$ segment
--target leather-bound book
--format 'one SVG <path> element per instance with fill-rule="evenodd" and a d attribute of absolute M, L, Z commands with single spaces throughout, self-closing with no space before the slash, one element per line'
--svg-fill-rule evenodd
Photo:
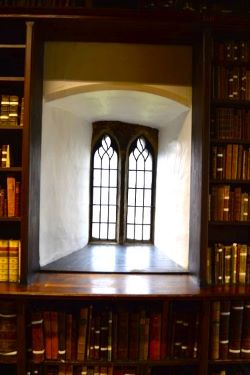
<path fill-rule="evenodd" d="M 36 363 L 41 363 L 45 358 L 45 347 L 44 334 L 43 319 L 43 315 L 42 311 L 32 311 L 31 317 L 32 343 L 32 354 L 33 362 Z"/>
<path fill-rule="evenodd" d="M 250 300 L 247 300 L 244 305 L 243 319 L 242 328 L 241 347 L 241 358 L 248 359 L 250 358 Z"/>
<path fill-rule="evenodd" d="M 16 308 L 13 302 L 1 301 L 0 308 L 0 361 L 8 359 L 10 362 L 14 361 L 15 363 L 17 356 L 17 319 Z"/>
<path fill-rule="evenodd" d="M 127 306 L 125 306 L 123 310 L 122 308 L 117 311 L 118 320 L 117 323 L 117 359 L 122 360 L 127 360 L 128 358 L 128 340 L 129 334 L 128 335 L 129 324 L 129 314 Z"/>
<path fill-rule="evenodd" d="M 150 314 L 149 338 L 149 359 L 152 360 L 158 360 L 160 359 L 161 345 L 161 320 L 162 316 L 160 311 L 152 311 Z"/>
<path fill-rule="evenodd" d="M 66 315 L 64 311 L 58 311 L 58 359 L 62 361 L 65 361 L 66 357 Z"/>
<path fill-rule="evenodd" d="M 50 311 L 44 311 L 43 314 L 44 326 L 44 330 L 45 348 L 45 356 L 46 360 L 51 360 L 52 358 L 51 338 L 51 324 Z"/>
<path fill-rule="evenodd" d="M 137 360 L 139 357 L 139 322 L 140 318 L 139 311 L 131 311 L 129 317 L 129 359 L 132 360 Z"/>
<path fill-rule="evenodd" d="M 87 343 L 87 337 L 88 317 L 88 308 L 87 306 L 80 308 L 80 313 L 78 325 L 78 336 L 77 355 L 77 359 L 78 361 L 82 361 L 85 360 L 86 351 Z"/>
<path fill-rule="evenodd" d="M 220 301 L 213 301 L 211 304 L 210 328 L 210 356 L 212 360 L 220 359 L 219 358 L 219 343 L 220 323 Z"/>
<path fill-rule="evenodd" d="M 229 331 L 230 315 L 231 305 L 230 301 L 226 300 L 224 302 L 224 300 L 220 302 L 220 319 L 219 340 L 219 358 L 222 359 L 226 359 L 228 358 L 229 338 Z"/>
<path fill-rule="evenodd" d="M 51 322 L 51 354 L 52 360 L 57 360 L 58 356 L 58 312 L 56 311 L 52 311 L 50 312 Z"/>
<path fill-rule="evenodd" d="M 240 301 L 232 301 L 231 304 L 230 326 L 229 331 L 229 350 L 228 350 L 230 359 L 231 358 L 240 358 L 241 350 L 241 341 L 242 329 L 243 317 L 244 305 L 243 301 L 239 300 Z"/>

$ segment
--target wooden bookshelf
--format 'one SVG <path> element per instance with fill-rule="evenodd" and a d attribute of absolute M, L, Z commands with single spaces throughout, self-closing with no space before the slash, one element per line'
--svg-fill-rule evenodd
<path fill-rule="evenodd" d="M 223 302 L 228 301 L 232 304 L 242 302 L 244 314 L 250 299 L 250 279 L 244 283 L 215 283 L 214 278 L 208 279 L 208 247 L 213 247 L 216 243 L 228 246 L 237 243 L 249 245 L 249 220 L 239 221 L 209 220 L 209 195 L 213 186 L 229 185 L 231 190 L 238 187 L 249 194 L 249 178 L 214 178 L 211 173 L 211 147 L 233 144 L 246 148 L 250 147 L 250 140 L 243 136 L 219 137 L 215 128 L 217 124 L 216 113 L 221 109 L 246 112 L 250 109 L 249 98 L 228 99 L 222 89 L 219 93 L 216 84 L 221 80 L 214 80 L 214 74 L 222 68 L 229 72 L 232 68 L 247 69 L 250 61 L 229 62 L 219 58 L 216 48 L 218 42 L 222 45 L 232 40 L 246 40 L 250 30 L 248 15 L 239 12 L 225 15 L 220 7 L 205 11 L 179 12 L 179 8 L 163 11 L 160 0 L 152 9 L 144 2 L 141 6 L 115 9 L 93 6 L 93 2 L 85 2 L 84 7 L 19 7 L 9 6 L 0 8 L 0 54 L 3 58 L 0 62 L 0 95 L 17 95 L 24 100 L 23 126 L 0 125 L 1 143 L 13 145 L 18 151 L 15 155 L 15 162 L 10 168 L 0 168 L 0 183 L 9 175 L 14 176 L 21 181 L 21 217 L 0 217 L 0 239 L 21 239 L 20 282 L 0 282 L 0 289 L 0 372 L 6 375 L 35 375 L 66 374 L 91 373 L 95 372 L 102 375 L 101 368 L 113 368 L 113 374 L 159 375 L 164 374 L 183 375 L 216 375 L 247 374 L 250 368 L 250 359 L 244 357 L 240 348 L 239 358 L 211 358 L 211 344 L 214 332 L 218 334 L 221 322 L 215 322 L 217 330 L 212 330 L 213 318 L 211 312 L 215 302 L 221 307 Z M 53 272 L 40 272 L 39 256 L 39 211 L 43 84 L 43 67 L 44 49 L 46 41 L 73 41 L 188 45 L 192 47 L 193 56 L 192 151 L 191 180 L 191 195 L 189 267 L 188 274 L 121 274 Z M 143 307 L 146 312 L 144 318 L 150 326 L 150 314 L 160 308 L 162 329 L 160 347 L 171 346 L 171 353 L 156 360 L 149 356 L 123 359 L 113 356 L 107 360 L 83 357 L 80 361 L 71 356 L 64 365 L 59 358 L 53 359 L 43 358 L 38 361 L 28 352 L 32 345 L 29 325 L 32 312 L 54 311 L 78 314 L 82 306 L 96 307 L 96 316 L 108 306 L 114 315 L 121 310 L 130 312 Z M 7 304 L 13 304 L 9 315 L 16 314 L 13 338 L 16 334 L 16 341 L 11 343 L 18 354 L 2 355 L 1 350 L 8 350 L 3 342 L 8 324 L 1 323 L 1 318 L 8 319 L 2 309 Z M 184 321 L 179 332 L 183 348 L 182 354 L 174 354 L 173 346 L 178 332 L 177 320 Z M 188 315 L 197 316 L 197 323 L 192 332 L 182 329 L 192 321 L 184 322 Z M 185 353 L 187 331 L 191 340 L 196 339 L 191 355 Z M 237 333 L 243 337 L 248 330 L 246 326 Z M 112 340 L 116 338 L 116 330 L 114 324 Z M 187 312 L 178 319 L 181 310 Z M 150 335 L 145 344 L 150 345 Z M 133 336 L 129 330 L 125 335 Z M 79 325 L 79 318 L 74 321 Z"/>

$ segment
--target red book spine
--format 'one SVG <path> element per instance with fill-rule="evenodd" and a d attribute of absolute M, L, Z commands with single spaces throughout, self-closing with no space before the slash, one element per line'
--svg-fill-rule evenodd
<path fill-rule="evenodd" d="M 153 360 L 158 360 L 160 359 L 160 355 L 161 347 L 160 348 L 161 340 L 161 316 L 160 312 L 154 312 L 150 314 L 150 318 L 149 345 L 149 358 Z"/>
<path fill-rule="evenodd" d="M 45 346 L 45 357 L 47 360 L 51 360 L 52 358 L 51 338 L 51 325 L 50 312 L 48 311 L 44 311 L 43 314 L 44 324 L 44 328 Z"/>
<path fill-rule="evenodd" d="M 45 355 L 45 345 L 44 341 L 43 322 L 43 316 L 42 312 L 38 311 L 33 311 L 32 314 L 32 323 L 31 321 L 32 327 L 32 346 L 33 362 L 35 363 L 39 363 L 43 361 L 44 361 Z"/>
<path fill-rule="evenodd" d="M 51 349 L 52 347 L 51 353 L 52 359 L 55 360 L 58 358 L 58 315 L 57 311 L 52 311 L 50 312 L 51 320 Z"/>

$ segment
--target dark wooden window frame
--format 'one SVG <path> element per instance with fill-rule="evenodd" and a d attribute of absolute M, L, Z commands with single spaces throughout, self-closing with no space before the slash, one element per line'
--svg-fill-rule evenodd
<path fill-rule="evenodd" d="M 158 131 L 157 129 L 141 125 L 128 123 L 117 121 L 98 121 L 93 123 L 93 129 L 91 151 L 90 185 L 90 209 L 89 242 L 100 244 L 104 243 L 133 244 L 154 244 L 154 218 L 155 214 L 156 172 L 158 145 Z M 102 139 L 106 135 L 110 136 L 117 148 L 115 148 L 118 154 L 118 184 L 117 203 L 118 207 L 117 212 L 117 227 L 116 240 L 98 240 L 92 237 L 92 212 L 93 190 L 93 158 L 95 152 L 99 146 Z M 151 153 L 153 162 L 152 173 L 152 198 L 151 221 L 150 240 L 146 241 L 132 240 L 126 240 L 127 201 L 128 171 L 128 157 L 132 147 L 136 140 L 141 137 L 145 139 L 147 147 Z"/>

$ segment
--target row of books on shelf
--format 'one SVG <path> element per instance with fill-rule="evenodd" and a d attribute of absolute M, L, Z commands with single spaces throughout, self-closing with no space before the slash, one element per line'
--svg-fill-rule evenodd
<path fill-rule="evenodd" d="M 230 285 L 243 284 L 250 285 L 250 247 L 246 244 L 242 244 L 234 243 L 230 245 L 227 245 L 219 243 L 215 243 L 214 245 L 208 247 L 207 260 L 207 283 L 210 285 Z"/>
<path fill-rule="evenodd" d="M 123 307 L 107 306 L 100 309 L 92 305 L 82 307 L 78 312 L 66 312 L 55 310 L 33 311 L 31 315 L 30 335 L 31 359 L 34 363 L 40 363 L 45 360 L 74 361 L 82 361 L 86 360 L 103 361 L 129 360 L 140 361 L 150 360 L 154 361 L 163 360 L 167 358 L 197 358 L 197 348 L 199 317 L 199 312 L 190 309 L 185 306 L 180 309 L 170 308 L 167 302 L 160 308 L 149 308 L 145 306 Z"/>
<path fill-rule="evenodd" d="M 209 195 L 209 220 L 214 221 L 248 221 L 250 216 L 250 201 L 248 192 L 242 192 L 241 187 L 235 187 L 233 190 L 230 185 L 226 185 L 213 185 L 211 188 L 211 192 Z"/>
<path fill-rule="evenodd" d="M 0 239 L 0 282 L 18 282 L 20 278 L 20 267 L 21 245 L 21 241 L 14 239 Z"/>
<path fill-rule="evenodd" d="M 106 365 L 100 366 L 74 366 L 70 364 L 60 364 L 57 366 L 47 366 L 46 371 L 46 375 L 136 375 L 137 371 L 136 367 L 130 366 L 104 366 Z M 36 370 L 36 373 L 34 370 L 33 374 L 44 374 L 44 371 Z M 150 371 L 146 374 L 150 375 Z"/>
<path fill-rule="evenodd" d="M 4 144 L 0 145 L 0 168 L 9 168 L 11 166 L 10 159 L 10 145 L 8 144 Z"/>
<path fill-rule="evenodd" d="M 245 365 L 239 365 L 236 367 L 230 366 L 230 367 L 225 369 L 225 368 L 218 370 L 214 370 L 209 374 L 214 375 L 249 375 L 249 366 Z"/>
<path fill-rule="evenodd" d="M 6 181 L 6 186 L 4 187 L 0 185 L 0 217 L 20 217 L 20 209 L 21 189 L 21 185 L 20 181 L 16 180 L 16 178 L 11 176 L 7 176 Z"/>
<path fill-rule="evenodd" d="M 56 7 L 61 8 L 67 7 L 65 8 L 72 7 L 85 7 L 86 5 L 86 1 L 89 3 L 93 2 L 91 1 L 93 0 L 4 0 L 0 0 L 0 6 L 13 7 L 11 6 L 20 7 L 38 7 L 47 8 Z"/>
<path fill-rule="evenodd" d="M 22 97 L 21 99 L 16 95 L 1 95 L 0 110 L 0 126 L 23 126 L 23 120 L 24 104 L 24 100 Z"/>
<path fill-rule="evenodd" d="M 250 72 L 247 68 L 243 67 L 226 67 L 221 65 L 215 67 L 213 73 L 213 97 L 217 99 L 226 100 L 250 100 Z"/>
<path fill-rule="evenodd" d="M 223 359 L 236 359 L 240 358 L 245 359 L 250 359 L 250 301 L 234 300 L 222 300 L 220 301 L 213 301 L 211 306 L 210 327 L 210 356 L 212 360 Z"/>
<path fill-rule="evenodd" d="M 235 108 L 221 107 L 217 107 L 212 115 L 211 120 L 211 138 L 222 139 L 231 139 L 246 140 L 250 140 L 250 110 L 246 108 L 245 109 Z"/>
<path fill-rule="evenodd" d="M 239 144 L 232 144 L 230 143 L 226 145 L 222 145 L 212 146 L 211 153 L 211 174 L 213 179 L 224 180 L 222 179 L 243 180 L 250 180 L 250 147 L 246 148 Z"/>
<path fill-rule="evenodd" d="M 33 369 L 28 370 L 27 375 L 93 375 L 193 375 L 197 373 L 193 367 L 191 371 L 188 366 L 181 367 L 175 366 L 176 367 L 167 366 L 163 367 L 159 366 L 153 366 L 147 365 L 140 368 L 137 366 L 128 366 L 114 365 L 104 366 L 106 365 L 98 366 L 83 366 L 67 364 L 60 364 L 58 365 L 46 365 L 46 370 L 45 368 L 37 367 Z M 243 373 L 235 372 L 229 375 L 243 375 Z"/>
<path fill-rule="evenodd" d="M 229 41 L 221 42 L 215 42 L 214 55 L 215 53 L 215 59 L 220 62 L 236 63 L 237 62 L 247 63 L 250 62 L 250 42 L 246 40 L 227 40 Z"/>

